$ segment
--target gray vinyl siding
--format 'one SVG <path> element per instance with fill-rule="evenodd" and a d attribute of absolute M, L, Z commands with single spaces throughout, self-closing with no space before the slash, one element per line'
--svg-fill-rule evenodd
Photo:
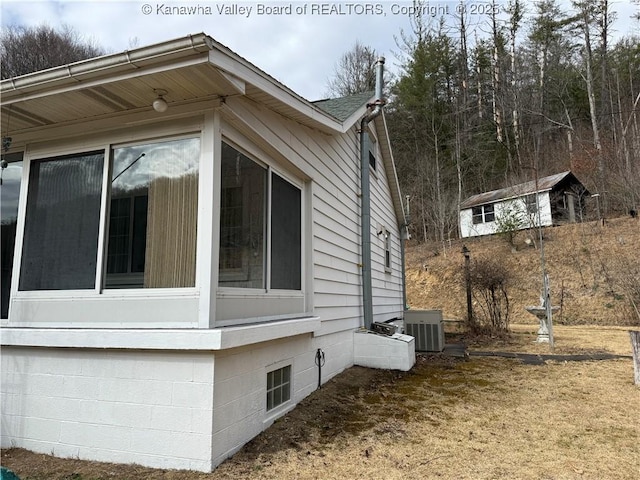
<path fill-rule="evenodd" d="M 286 118 L 240 99 L 228 99 L 228 106 L 263 139 L 256 139 L 241 128 L 235 127 L 259 148 L 269 151 L 262 143 L 267 142 L 285 156 L 290 163 L 289 167 L 303 173 L 313 184 L 312 208 L 313 294 L 314 313 L 323 320 L 321 334 L 360 327 L 362 314 L 362 301 L 360 255 L 360 228 L 359 141 L 356 125 L 344 134 L 328 135 L 300 125 Z M 402 313 L 402 291 L 398 221 L 395 214 L 389 186 L 383 166 L 383 160 L 378 149 L 378 167 L 376 177 L 371 177 L 372 233 L 372 273 L 375 320 L 386 320 Z M 392 234 L 392 272 L 386 273 L 384 267 L 384 244 L 374 231 L 379 223 L 384 225 Z"/>

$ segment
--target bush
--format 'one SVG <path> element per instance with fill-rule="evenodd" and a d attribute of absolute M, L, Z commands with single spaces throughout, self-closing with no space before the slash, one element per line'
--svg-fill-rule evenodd
<path fill-rule="evenodd" d="M 640 260 L 635 255 L 627 254 L 622 254 L 618 252 L 618 254 L 613 254 L 602 260 L 602 269 L 611 290 L 612 297 L 617 300 L 627 300 L 623 304 L 627 307 L 621 312 L 625 318 L 621 320 L 623 324 L 640 325 Z"/>
<path fill-rule="evenodd" d="M 518 232 L 526 226 L 526 224 L 521 211 L 517 204 L 507 204 L 499 214 L 497 215 L 495 220 L 496 224 L 496 232 L 506 238 L 508 242 L 512 247 L 515 246 L 515 239 Z"/>
<path fill-rule="evenodd" d="M 508 292 L 508 287 L 510 276 L 508 269 L 496 259 L 481 258 L 473 262 L 470 269 L 470 276 L 472 295 L 478 308 L 474 308 L 473 324 L 469 327 L 473 330 L 487 330 L 503 332 L 508 331 L 509 324 L 510 306 Z"/>

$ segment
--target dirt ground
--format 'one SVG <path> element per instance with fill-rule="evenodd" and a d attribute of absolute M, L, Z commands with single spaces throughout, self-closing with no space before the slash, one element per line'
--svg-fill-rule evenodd
<path fill-rule="evenodd" d="M 548 362 L 540 366 L 524 365 L 515 359 L 470 357 L 467 361 L 439 355 L 420 355 L 413 371 L 402 373 L 352 367 L 331 380 L 210 474 L 165 470 L 56 458 L 13 448 L 2 452 L 2 465 L 14 470 L 22 480 L 89 480 L 134 479 L 146 480 L 263 479 L 511 479 L 639 479 L 640 470 L 640 426 L 637 413 L 640 402 L 640 388 L 634 385 L 632 359 L 578 362 Z M 631 355 L 631 349 L 627 329 L 611 327 L 556 327 L 556 353 L 597 352 Z M 534 325 L 516 325 L 511 336 L 473 342 L 471 348 L 540 353 L 549 349 L 534 342 L 536 329 Z"/>
<path fill-rule="evenodd" d="M 544 229 L 544 243 L 545 263 L 550 282 L 552 304 L 561 308 L 554 316 L 554 322 L 569 325 L 640 325 L 637 311 L 630 301 L 630 294 L 637 303 L 640 273 L 640 261 L 636 246 L 640 240 L 640 220 L 628 217 L 608 220 L 604 226 L 595 222 L 568 225 Z M 445 243 L 412 245 L 407 248 L 406 261 L 407 299 L 411 308 L 442 309 L 445 318 L 456 319 L 466 318 L 466 299 L 464 283 L 464 257 L 461 252 L 463 244 L 469 249 L 472 263 L 479 259 L 495 259 L 507 268 L 509 275 L 507 283 L 509 298 L 511 323 L 533 323 L 535 318 L 525 311 L 525 306 L 538 305 L 542 282 L 540 248 L 534 231 L 533 242 L 525 243 L 532 234 L 519 231 L 513 246 L 500 236 L 468 238 Z M 475 297 L 473 303 L 474 313 L 481 314 L 481 308 Z"/>

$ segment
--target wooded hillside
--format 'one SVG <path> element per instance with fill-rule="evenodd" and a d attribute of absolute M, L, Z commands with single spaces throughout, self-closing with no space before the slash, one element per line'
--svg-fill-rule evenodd
<path fill-rule="evenodd" d="M 390 88 L 387 116 L 402 192 L 410 197 L 413 238 L 420 241 L 433 240 L 441 242 L 458 237 L 458 214 L 460 202 L 472 194 L 508 186 L 570 169 L 584 183 L 592 194 L 599 194 L 599 206 L 607 217 L 638 210 L 640 194 L 640 37 L 612 40 L 617 18 L 610 0 L 582 0 L 569 3 L 555 0 L 488 2 L 483 15 L 460 14 L 439 18 L 415 16 L 411 32 L 401 32 L 398 39 L 402 69 Z M 596 216 L 595 199 L 591 204 L 592 219 Z"/>
<path fill-rule="evenodd" d="M 544 247 L 547 271 L 550 279 L 552 304 L 560 306 L 560 310 L 554 317 L 554 322 L 563 324 L 640 325 L 640 258 L 637 252 L 637 246 L 640 239 L 640 221 L 636 218 L 623 217 L 606 222 L 603 227 L 599 222 L 593 222 L 544 228 Z M 444 318 L 466 320 L 466 298 L 464 284 L 464 257 L 462 253 L 462 239 L 446 243 L 446 248 L 439 242 L 409 245 L 406 257 L 407 300 L 412 309 L 443 309 Z M 464 243 L 470 251 L 471 263 L 483 259 L 495 262 L 505 267 L 507 274 L 507 287 L 511 321 L 519 323 L 536 323 L 536 318 L 525 311 L 525 306 L 538 304 L 542 285 L 539 245 L 524 243 L 530 234 L 522 230 L 516 238 L 515 249 L 500 235 L 465 239 Z M 479 303 L 474 297 L 474 308 L 481 315 Z"/>

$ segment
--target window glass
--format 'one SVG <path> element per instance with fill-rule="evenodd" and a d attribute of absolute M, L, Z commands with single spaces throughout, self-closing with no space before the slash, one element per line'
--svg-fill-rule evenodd
<path fill-rule="evenodd" d="M 525 201 L 527 213 L 536 213 L 537 211 L 537 203 L 536 194 L 530 194 L 525 197 Z"/>
<path fill-rule="evenodd" d="M 106 264 L 105 288 L 175 288 L 195 286 L 197 216 L 198 206 L 198 177 L 200 153 L 200 139 L 188 138 L 113 149 L 111 170 L 112 174 Z"/>
<path fill-rule="evenodd" d="M 271 289 L 284 289 L 301 290 L 301 190 L 274 173 L 272 177 L 271 232 Z"/>
<path fill-rule="evenodd" d="M 91 289 L 95 287 L 104 155 L 101 151 L 70 156 L 32 161 L 30 168 L 19 290 Z"/>
<path fill-rule="evenodd" d="M 384 233 L 384 238 L 385 260 L 385 271 L 390 272 L 391 270 L 391 234 L 385 228 Z"/>
<path fill-rule="evenodd" d="M 227 144 L 223 142 L 221 167 L 222 177 L 220 235 L 219 280 L 220 286 L 250 288 L 265 288 L 265 240 L 266 192 L 267 170 Z"/>
<path fill-rule="evenodd" d="M 272 371 L 267 374 L 267 411 L 268 411 L 290 400 L 291 384 L 291 365 Z"/>
<path fill-rule="evenodd" d="M 476 224 L 483 223 L 483 210 L 481 206 L 477 206 L 472 208 L 472 218 L 473 224 Z"/>
<path fill-rule="evenodd" d="M 1 318 L 7 318 L 8 314 L 14 254 L 18 209 L 22 172 L 22 153 L 3 155 L 3 159 L 9 163 L 2 171 L 0 192 L 1 192 L 0 206 L 1 210 L 1 240 L 0 244 L 1 250 Z"/>
<path fill-rule="evenodd" d="M 377 162 L 375 152 L 375 141 L 372 139 L 370 134 L 368 134 L 367 137 L 368 142 L 368 146 L 369 162 L 371 169 L 375 171 L 377 167 Z"/>
<path fill-rule="evenodd" d="M 494 208 L 494 204 L 489 204 L 484 206 L 484 221 L 487 222 L 491 222 L 495 220 Z"/>

